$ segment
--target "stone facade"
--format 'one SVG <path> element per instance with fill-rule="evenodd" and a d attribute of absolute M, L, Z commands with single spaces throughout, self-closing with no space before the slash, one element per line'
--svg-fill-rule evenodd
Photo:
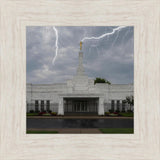
<path fill-rule="evenodd" d="M 27 103 L 27 113 L 31 110 L 41 111 L 46 110 L 50 110 L 59 114 L 57 115 L 63 115 L 68 112 L 89 112 L 87 113 L 94 112 L 100 115 L 105 115 L 103 114 L 111 109 L 114 110 L 125 110 L 129 109 L 127 105 L 121 102 L 126 99 L 126 96 L 130 96 L 134 94 L 133 84 L 111 84 L 111 85 L 104 83 L 100 83 L 94 84 L 94 80 L 87 77 L 84 70 L 83 63 L 83 52 L 79 51 L 79 63 L 76 76 L 73 77 L 73 79 L 69 80 L 65 83 L 49 84 L 27 84 L 27 95 L 26 99 Z"/>

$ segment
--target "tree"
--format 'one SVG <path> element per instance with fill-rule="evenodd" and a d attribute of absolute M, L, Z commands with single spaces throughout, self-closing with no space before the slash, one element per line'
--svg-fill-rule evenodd
<path fill-rule="evenodd" d="M 107 80 L 106 79 L 97 77 L 94 81 L 94 84 L 99 83 L 106 83 L 110 85 L 111 83 Z"/>
<path fill-rule="evenodd" d="M 128 96 L 126 97 L 126 101 L 129 105 L 130 107 L 130 111 L 131 109 L 134 105 L 134 96 L 132 95 L 133 96 Z"/>

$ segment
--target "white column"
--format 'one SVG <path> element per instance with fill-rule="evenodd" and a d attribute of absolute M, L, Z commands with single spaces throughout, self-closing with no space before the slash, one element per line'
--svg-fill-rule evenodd
<path fill-rule="evenodd" d="M 50 109 L 53 113 L 54 111 L 54 109 L 53 102 L 54 101 L 50 100 Z"/>
<path fill-rule="evenodd" d="M 98 111 L 98 115 L 104 115 L 104 98 L 100 97 L 102 98 L 99 98 L 99 102 Z"/>
<path fill-rule="evenodd" d="M 58 115 L 64 115 L 64 111 L 63 102 L 63 97 L 60 97 L 59 100 L 58 113 Z"/>
<path fill-rule="evenodd" d="M 109 107 L 109 102 L 107 100 L 106 104 L 108 104 L 104 107 L 106 107 L 106 112 L 109 112 L 110 106 Z"/>
<path fill-rule="evenodd" d="M 117 100 L 115 100 L 115 104 L 114 111 L 118 110 L 117 109 Z"/>
<path fill-rule="evenodd" d="M 41 113 L 41 100 L 38 100 L 38 109 Z"/>
<path fill-rule="evenodd" d="M 120 111 L 122 111 L 122 100 L 120 100 Z"/>

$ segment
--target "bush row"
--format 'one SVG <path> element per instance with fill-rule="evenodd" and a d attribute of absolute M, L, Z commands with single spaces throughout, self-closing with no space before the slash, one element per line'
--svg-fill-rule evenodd
<path fill-rule="evenodd" d="M 122 111 L 118 110 L 111 110 L 110 108 L 109 113 L 111 113 L 118 112 L 116 113 L 123 112 L 129 112 L 133 113 L 133 111 L 131 110 L 124 111 L 126 110 L 123 111 L 122 109 Z"/>
<path fill-rule="evenodd" d="M 36 115 L 40 116 L 44 115 L 49 116 L 49 115 L 56 116 L 58 114 L 55 112 L 50 111 L 52 110 L 47 111 L 45 110 L 41 112 L 42 111 L 38 111 L 30 110 L 29 113 L 39 113 Z"/>
<path fill-rule="evenodd" d="M 120 111 L 116 112 L 118 111 L 112 112 L 105 112 L 105 116 L 120 116 L 129 117 L 133 117 L 133 112 L 130 111 L 130 110 L 127 112 L 118 112 Z"/>

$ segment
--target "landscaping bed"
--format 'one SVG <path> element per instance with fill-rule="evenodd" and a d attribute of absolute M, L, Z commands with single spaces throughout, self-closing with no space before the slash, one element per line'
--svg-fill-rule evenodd
<path fill-rule="evenodd" d="M 134 113 L 132 112 L 105 112 L 105 116 L 112 117 L 133 117 L 134 115 Z M 27 113 L 27 116 L 57 116 L 57 113 L 55 112 L 49 112 L 43 111 L 45 112 L 37 112 Z"/>
<path fill-rule="evenodd" d="M 37 112 L 27 113 L 27 116 L 56 116 L 58 114 L 55 112 L 48 112 L 45 111 L 41 112 Z"/>
<path fill-rule="evenodd" d="M 123 117 L 133 117 L 134 116 L 133 112 L 105 112 L 105 116 L 116 117 L 118 116 Z"/>

